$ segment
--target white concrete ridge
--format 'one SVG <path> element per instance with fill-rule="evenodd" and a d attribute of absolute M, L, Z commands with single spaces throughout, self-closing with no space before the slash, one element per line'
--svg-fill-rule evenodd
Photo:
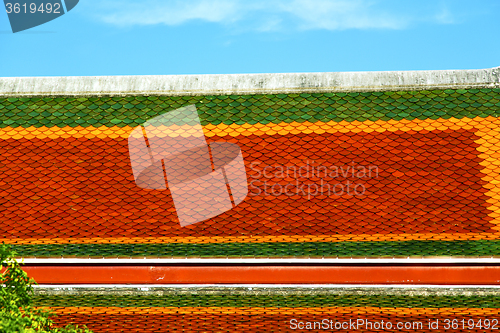
<path fill-rule="evenodd" d="M 236 295 L 240 296 L 275 295 L 324 295 L 361 295 L 368 296 L 372 295 L 399 296 L 481 296 L 498 295 L 500 286 L 493 285 L 390 285 L 330 284 L 235 284 L 199 285 L 193 284 L 155 285 L 149 284 L 143 285 L 95 284 L 89 285 L 33 285 L 35 295 L 112 295 L 116 296 L 129 295 L 140 295 L 144 296 L 151 295 L 157 296 L 182 295 Z"/>
<path fill-rule="evenodd" d="M 34 77 L 0 78 L 0 96 L 45 96 L 49 95 L 70 96 L 123 95 L 198 95 L 259 94 L 293 93 L 302 92 L 368 91 L 411 90 L 475 88 L 491 88 L 500 87 L 500 67 L 490 69 L 466 70 L 411 71 L 375 72 L 306 73 L 269 74 L 194 75 L 140 76 L 62 77 Z"/>

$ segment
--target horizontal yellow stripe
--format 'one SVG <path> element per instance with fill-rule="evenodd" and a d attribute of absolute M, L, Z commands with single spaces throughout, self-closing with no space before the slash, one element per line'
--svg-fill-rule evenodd
<path fill-rule="evenodd" d="M 396 316 L 419 315 L 443 315 L 494 316 L 498 318 L 499 309 L 495 308 L 400 308 L 378 307 L 306 307 L 302 308 L 250 307 L 50 307 L 49 310 L 53 311 L 56 315 L 73 314 L 96 315 L 114 315 L 118 314 L 123 315 L 152 315 L 156 314 L 163 315 L 167 314 L 190 315 L 257 315 L 261 314 L 272 315 L 323 315 L 345 314 L 349 315 L 353 314 L 362 315 L 392 315 Z"/>
<path fill-rule="evenodd" d="M 362 122 L 358 121 L 349 122 L 345 121 L 339 122 L 298 122 L 274 124 L 247 124 L 239 125 L 235 124 L 227 125 L 222 124 L 216 125 L 211 124 L 204 126 L 205 135 L 209 137 L 217 136 L 262 135 L 313 133 L 320 134 L 326 133 L 371 132 L 398 131 L 444 130 L 451 129 L 451 130 L 480 128 L 491 129 L 500 128 L 500 118 L 491 117 L 481 118 L 480 117 L 459 119 L 454 118 L 434 120 L 430 119 L 422 120 L 412 120 L 366 121 Z M 32 139 L 37 138 L 41 139 L 70 138 L 128 138 L 134 128 L 128 126 L 122 127 L 79 127 L 30 127 L 26 128 L 18 127 L 7 127 L 0 130 L 0 139 Z"/>
<path fill-rule="evenodd" d="M 289 236 L 256 236 L 252 237 L 246 236 L 204 236 L 196 237 L 192 236 L 188 237 L 133 237 L 101 238 L 97 237 L 89 238 L 45 238 L 13 239 L 0 239 L 0 242 L 4 242 L 7 244 L 28 244 L 32 245 L 41 244 L 129 244 L 140 243 L 163 244 L 206 244 L 229 243 L 272 243 L 285 242 L 292 243 L 315 242 L 372 241 L 398 241 L 421 240 L 446 241 L 467 240 L 495 240 L 500 239 L 500 233 L 461 233 L 451 234 L 441 233 L 437 234 L 433 233 L 427 233 L 425 234 L 378 234 L 370 235 L 366 234 L 354 235 L 333 235 Z"/>

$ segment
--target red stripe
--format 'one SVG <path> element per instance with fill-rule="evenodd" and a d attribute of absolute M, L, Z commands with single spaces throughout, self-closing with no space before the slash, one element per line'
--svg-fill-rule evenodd
<path fill-rule="evenodd" d="M 241 265 L 221 266 L 76 266 L 57 266 L 24 266 L 24 270 L 40 284 L 451 284 L 460 284 L 491 285 L 500 284 L 500 266 L 313 266 L 245 266 Z"/>

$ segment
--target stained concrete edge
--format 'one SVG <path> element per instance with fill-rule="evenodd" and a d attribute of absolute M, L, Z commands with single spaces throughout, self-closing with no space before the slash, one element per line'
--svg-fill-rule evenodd
<path fill-rule="evenodd" d="M 498 296 L 500 292 L 499 288 L 485 287 L 476 287 L 472 288 L 468 287 L 414 287 L 410 286 L 406 287 L 354 287 L 320 286 L 312 288 L 291 287 L 229 287 L 231 286 L 221 287 L 214 286 L 208 287 L 194 287 L 184 288 L 162 287 L 115 287 L 111 286 L 107 287 L 78 287 L 60 286 L 46 287 L 40 286 L 33 289 L 36 295 L 51 295 L 55 296 L 59 295 L 72 296 L 97 295 L 112 295 L 121 296 L 130 295 L 157 296 L 180 295 L 184 294 L 197 295 L 280 295 L 284 296 L 289 295 L 370 295 L 417 296 L 486 296 L 491 295 Z"/>
<path fill-rule="evenodd" d="M 487 69 L 465 70 L 396 71 L 376 72 L 350 72 L 243 74 L 139 76 L 100 76 L 78 77 L 24 77 L 0 78 L 0 97 L 35 96 L 65 96 L 134 95 L 164 95 L 179 96 L 202 95 L 259 94 L 341 92 L 383 91 L 476 88 L 493 88 L 500 87 L 500 67 Z"/>

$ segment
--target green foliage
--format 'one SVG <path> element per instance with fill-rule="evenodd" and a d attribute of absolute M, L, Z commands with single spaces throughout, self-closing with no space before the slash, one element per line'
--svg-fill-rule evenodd
<path fill-rule="evenodd" d="M 80 328 L 73 326 L 67 326 L 64 328 L 57 328 L 53 327 L 53 322 L 50 318 L 51 312 L 44 310 L 36 309 L 32 306 L 33 288 L 34 280 L 29 278 L 26 273 L 21 269 L 20 265 L 14 258 L 17 254 L 7 246 L 1 243 L 0 250 L 0 333 L 92 333 L 86 328 Z"/>

